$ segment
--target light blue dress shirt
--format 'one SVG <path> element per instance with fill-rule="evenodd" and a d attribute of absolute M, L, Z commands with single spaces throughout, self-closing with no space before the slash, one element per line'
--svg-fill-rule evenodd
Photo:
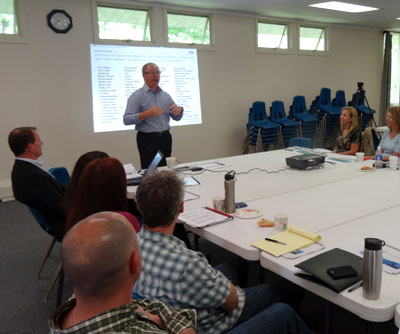
<path fill-rule="evenodd" d="M 155 94 L 145 83 L 144 86 L 136 91 L 129 97 L 123 120 L 125 125 L 136 124 L 135 129 L 139 131 L 148 133 L 153 132 L 159 132 L 169 130 L 170 126 L 169 123 L 170 119 L 179 120 L 182 118 L 182 114 L 178 116 L 170 115 L 170 107 L 169 103 L 175 104 L 175 103 L 169 94 L 164 92 L 159 86 Z M 139 120 L 139 113 L 147 110 L 155 106 L 159 106 L 163 111 L 162 115 L 154 117 L 150 117 L 142 121 Z"/>
<path fill-rule="evenodd" d="M 378 145 L 382 148 L 383 156 L 389 156 L 393 155 L 394 152 L 400 153 L 400 134 L 397 134 L 392 140 L 390 137 L 390 131 L 386 131 L 383 136 L 381 141 Z"/>

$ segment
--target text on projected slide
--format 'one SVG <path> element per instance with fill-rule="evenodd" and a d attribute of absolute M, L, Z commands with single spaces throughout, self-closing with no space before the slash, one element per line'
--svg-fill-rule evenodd
<path fill-rule="evenodd" d="M 202 124 L 197 55 L 197 49 L 186 49 L 151 47 L 98 45 L 91 45 L 91 66 L 92 88 L 93 112 L 94 132 L 115 131 L 133 129 L 135 125 L 127 126 L 123 125 L 123 117 L 129 96 L 135 91 L 143 86 L 144 82 L 142 75 L 142 66 L 149 62 L 155 63 L 159 66 L 161 73 L 159 86 L 171 96 L 177 105 L 184 108 L 183 118 L 178 122 L 171 119 L 170 126 L 197 124 Z"/>

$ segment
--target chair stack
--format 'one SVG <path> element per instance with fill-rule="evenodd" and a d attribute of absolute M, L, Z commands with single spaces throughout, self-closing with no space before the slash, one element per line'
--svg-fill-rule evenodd
<path fill-rule="evenodd" d="M 335 97 L 332 101 L 332 104 L 334 107 L 341 108 L 345 107 L 347 104 L 346 105 L 345 92 L 342 90 L 337 90 L 336 93 Z"/>
<path fill-rule="evenodd" d="M 281 127 L 280 126 L 281 135 L 283 143 L 287 143 L 290 139 L 298 135 L 298 128 L 301 122 L 291 119 L 287 118 L 283 102 L 281 101 L 273 101 L 270 110 L 270 119 L 274 122 L 278 123 Z"/>
<path fill-rule="evenodd" d="M 339 120 L 341 112 L 341 108 L 333 106 L 331 102 L 331 90 L 328 88 L 322 88 L 318 101 L 316 106 L 318 110 L 317 114 L 320 121 L 318 130 L 317 137 L 318 146 L 333 148 L 337 135 L 339 128 Z"/>
<path fill-rule="evenodd" d="M 310 114 L 307 109 L 305 100 L 305 96 L 294 96 L 292 104 L 290 107 L 289 115 L 289 119 L 293 119 L 300 122 L 300 135 L 308 138 L 313 139 L 315 135 L 317 127 L 318 119 L 316 116 Z"/>
<path fill-rule="evenodd" d="M 267 116 L 265 103 L 261 101 L 255 101 L 249 111 L 247 127 L 247 135 L 244 141 L 243 146 L 243 153 L 249 153 L 251 146 L 257 150 L 255 151 L 260 151 L 264 150 L 264 147 L 270 145 L 278 145 L 279 141 L 279 124 L 273 122 L 269 120 Z"/>

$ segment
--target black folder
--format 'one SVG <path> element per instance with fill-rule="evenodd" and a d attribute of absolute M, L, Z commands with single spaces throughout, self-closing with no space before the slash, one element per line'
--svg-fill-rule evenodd
<path fill-rule="evenodd" d="M 295 266 L 309 274 L 297 273 L 296 275 L 305 279 L 307 279 L 325 286 L 336 292 L 340 292 L 348 287 L 353 285 L 362 279 L 362 258 L 354 254 L 338 248 L 334 248 L 334 249 L 324 252 L 298 264 Z M 353 277 L 333 280 L 327 273 L 328 268 L 337 267 L 351 265 L 357 272 L 357 276 Z"/>

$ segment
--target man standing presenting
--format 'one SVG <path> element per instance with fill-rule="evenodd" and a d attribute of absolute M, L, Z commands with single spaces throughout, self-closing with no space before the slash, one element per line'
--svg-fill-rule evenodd
<path fill-rule="evenodd" d="M 50 333 L 54 334 L 105 333 L 159 334 L 163 333 L 180 334 L 195 334 L 196 314 L 194 310 L 190 309 L 176 311 L 171 307 L 155 300 L 133 300 L 131 291 L 134 284 L 141 272 L 141 264 L 140 249 L 137 242 L 135 232 L 128 220 L 118 213 L 106 212 L 101 212 L 88 217 L 83 220 L 70 229 L 62 241 L 61 254 L 62 262 L 65 273 L 72 281 L 74 288 L 74 297 L 58 309 L 50 318 Z"/>
<path fill-rule="evenodd" d="M 169 122 L 171 118 L 177 121 L 181 119 L 183 114 L 183 107 L 177 106 L 169 94 L 165 92 L 158 86 L 160 79 L 160 71 L 157 65 L 153 63 L 146 63 L 142 69 L 142 73 L 145 83 L 143 87 L 137 90 L 129 97 L 123 120 L 125 125 L 135 124 L 138 131 L 137 136 L 137 144 L 140 156 L 141 164 L 141 169 L 146 169 L 159 149 L 163 153 L 164 157 L 171 156 L 172 146 L 172 138 L 169 131 L 170 127 Z M 166 165 L 165 158 L 160 163 L 161 167 Z"/>
<path fill-rule="evenodd" d="M 62 206 L 62 201 L 65 189 L 63 185 L 56 180 L 44 167 L 43 162 L 37 159 L 42 155 L 42 148 L 43 142 L 38 133 L 35 127 L 20 127 L 11 131 L 8 138 L 8 142 L 11 150 L 16 157 L 11 176 L 14 195 L 15 199 L 27 205 L 35 208 L 48 220 L 51 225 L 53 235 L 59 240 L 63 238 L 66 218 Z"/>

